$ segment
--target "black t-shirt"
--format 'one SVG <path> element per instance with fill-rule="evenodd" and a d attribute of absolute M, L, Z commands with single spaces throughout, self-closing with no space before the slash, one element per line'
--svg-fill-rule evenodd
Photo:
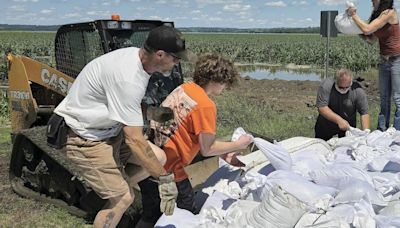
<path fill-rule="evenodd" d="M 342 94 L 338 92 L 335 88 L 335 82 L 333 78 L 323 80 L 318 90 L 316 104 L 318 108 L 322 107 L 327 106 L 334 112 L 349 122 L 352 127 L 356 127 L 356 116 L 357 112 L 361 115 L 368 114 L 368 104 L 367 97 L 365 92 L 362 88 L 359 82 L 354 81 L 350 89 L 346 94 Z M 325 124 L 335 126 L 337 127 L 337 124 L 330 121 L 325 118 L 321 115 L 319 115 L 317 120 L 317 124 Z"/>

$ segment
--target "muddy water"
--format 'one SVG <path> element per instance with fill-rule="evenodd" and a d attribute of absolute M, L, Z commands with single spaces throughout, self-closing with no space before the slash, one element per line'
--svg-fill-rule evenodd
<path fill-rule="evenodd" d="M 290 81 L 294 80 L 299 81 L 321 81 L 324 77 L 324 72 L 317 72 L 310 69 L 298 68 L 275 67 L 265 66 L 261 66 L 247 65 L 245 66 L 239 66 L 240 72 L 243 77 L 249 77 L 255 79 L 265 79 L 272 80 L 277 79 Z"/>

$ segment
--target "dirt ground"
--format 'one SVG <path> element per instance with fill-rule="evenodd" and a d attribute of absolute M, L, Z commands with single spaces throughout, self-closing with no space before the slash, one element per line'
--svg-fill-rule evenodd
<path fill-rule="evenodd" d="M 320 83 L 319 81 L 296 81 L 274 80 L 255 80 L 248 77 L 240 79 L 238 86 L 231 88 L 234 92 L 241 95 L 245 95 L 261 105 L 266 103 L 275 107 L 275 109 L 283 112 L 302 109 L 306 108 L 315 107 L 317 90 Z M 376 79 L 364 79 L 364 81 L 360 82 L 364 88 L 370 104 L 375 104 L 379 102 L 379 91 Z"/>

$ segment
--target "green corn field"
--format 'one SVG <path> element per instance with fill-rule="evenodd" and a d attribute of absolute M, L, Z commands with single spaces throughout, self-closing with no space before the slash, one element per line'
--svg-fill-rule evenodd
<path fill-rule="evenodd" d="M 209 52 L 219 53 L 232 59 L 238 63 L 294 64 L 299 65 L 311 65 L 317 68 L 323 68 L 325 64 L 326 38 L 322 38 L 317 34 L 204 34 L 192 34 L 185 34 L 188 47 L 197 54 Z M 345 67 L 357 72 L 375 68 L 378 62 L 378 49 L 377 45 L 368 45 L 356 36 L 346 36 L 342 35 L 330 40 L 330 67 L 336 68 Z M 51 32 L 18 32 L 4 31 L 0 33 L 0 56 L 4 56 L 6 53 L 10 52 L 31 57 L 54 67 L 55 63 L 54 56 L 54 43 L 55 33 Z M 2 61 L 0 69 L 0 76 L 4 76 L 6 72 L 6 62 Z"/>

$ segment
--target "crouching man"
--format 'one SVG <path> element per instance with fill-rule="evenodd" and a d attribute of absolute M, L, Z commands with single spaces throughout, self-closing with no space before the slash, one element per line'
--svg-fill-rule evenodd
<path fill-rule="evenodd" d="M 359 82 L 354 80 L 351 72 L 345 69 L 341 69 L 337 73 L 334 79 L 330 78 L 323 80 L 318 90 L 316 104 L 319 114 L 315 126 L 315 137 L 328 140 L 335 135 L 341 137 L 345 136 L 346 130 L 349 130 L 350 126 L 356 127 L 356 116 L 358 111 L 361 117 L 361 126 L 362 130 L 369 129 L 370 127 L 370 118 L 368 112 L 368 103 L 366 94 Z"/>

